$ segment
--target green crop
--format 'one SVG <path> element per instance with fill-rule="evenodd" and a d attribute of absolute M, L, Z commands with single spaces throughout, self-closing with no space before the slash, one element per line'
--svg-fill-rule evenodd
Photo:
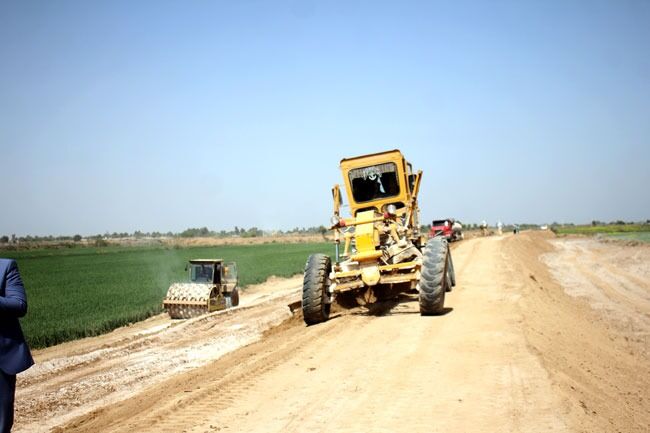
<path fill-rule="evenodd" d="M 332 253 L 332 245 L 326 243 L 266 244 L 258 245 L 179 248 L 151 248 L 121 247 L 38 250 L 4 253 L 9 257 L 17 260 L 26 288 L 29 308 L 27 316 L 21 320 L 23 330 L 30 345 L 36 349 L 79 338 L 97 335 L 161 312 L 161 303 L 171 282 L 187 280 L 185 265 L 190 258 L 222 258 L 227 261 L 237 261 L 240 287 L 263 282 L 271 275 L 286 277 L 303 272 L 308 255 L 315 252 Z"/>
<path fill-rule="evenodd" d="M 607 236 L 615 239 L 626 240 L 631 240 L 645 242 L 650 242 L 650 231 L 646 232 L 622 233 L 614 233 Z"/>
<path fill-rule="evenodd" d="M 630 233 L 645 232 L 650 232 L 650 225 L 646 224 L 610 224 L 608 225 L 598 225 L 594 226 L 590 225 L 580 226 L 566 226 L 554 227 L 553 230 L 559 234 L 583 234 L 587 235 L 596 234 Z"/>

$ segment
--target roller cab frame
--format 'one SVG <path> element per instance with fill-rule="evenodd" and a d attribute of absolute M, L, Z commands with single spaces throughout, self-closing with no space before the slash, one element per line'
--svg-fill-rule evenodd
<path fill-rule="evenodd" d="M 171 285 L 163 302 L 163 307 L 172 318 L 188 318 L 238 305 L 239 299 L 237 266 L 235 262 L 226 262 L 222 259 L 191 259 L 186 267 L 189 283 L 175 283 Z"/>

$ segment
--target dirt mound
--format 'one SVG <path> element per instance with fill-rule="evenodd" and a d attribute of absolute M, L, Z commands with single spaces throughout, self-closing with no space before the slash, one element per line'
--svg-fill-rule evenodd
<path fill-rule="evenodd" d="M 575 431 L 601 432 L 621 431 L 630 432 L 647 432 L 650 425 L 650 402 L 647 397 L 650 386 L 650 370 L 648 320 L 650 316 L 650 264 L 644 248 L 639 250 L 599 243 L 592 239 L 559 239 L 541 243 L 537 235 L 504 241 L 504 256 L 514 272 L 511 274 L 522 287 L 521 309 L 523 321 L 521 325 L 531 347 L 541 359 L 563 401 L 562 408 Z"/>

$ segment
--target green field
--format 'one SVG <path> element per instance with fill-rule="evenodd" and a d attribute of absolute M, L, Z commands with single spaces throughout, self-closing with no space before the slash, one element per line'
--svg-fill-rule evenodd
<path fill-rule="evenodd" d="M 21 320 L 23 330 L 31 347 L 40 348 L 83 337 L 101 334 L 131 322 L 142 320 L 161 311 L 161 303 L 171 282 L 186 280 L 185 264 L 189 258 L 221 258 L 238 263 L 240 287 L 262 282 L 272 275 L 287 277 L 302 272 L 308 255 L 314 252 L 333 253 L 333 245 L 325 243 L 303 244 L 277 244 L 184 248 L 138 248 L 130 247 L 84 248 L 53 250 L 40 250 L 4 252 L 0 254 L 17 260 L 27 290 L 29 309 L 27 316 Z"/>
<path fill-rule="evenodd" d="M 619 233 L 609 234 L 608 236 L 615 239 L 628 240 L 632 240 L 646 242 L 650 242 L 650 232 L 637 232 L 633 233 Z"/>
<path fill-rule="evenodd" d="M 594 225 L 574 226 L 560 226 L 551 228 L 558 234 L 582 234 L 586 235 L 601 234 L 614 234 L 631 233 L 650 232 L 650 224 L 608 224 L 606 225 L 600 225 L 592 226 Z"/>

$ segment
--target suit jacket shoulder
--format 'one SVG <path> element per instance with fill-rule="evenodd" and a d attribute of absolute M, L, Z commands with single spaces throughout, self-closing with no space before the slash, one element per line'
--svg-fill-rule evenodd
<path fill-rule="evenodd" d="M 8 270 L 10 269 L 13 264 L 15 264 L 15 260 L 13 259 L 0 258 L 0 275 L 2 279 L 4 279 Z"/>
<path fill-rule="evenodd" d="M 0 259 L 0 369 L 7 374 L 16 374 L 30 367 L 34 362 L 22 332 L 18 318 L 24 316 L 27 310 L 27 300 L 25 290 L 15 261 L 11 259 Z"/>

